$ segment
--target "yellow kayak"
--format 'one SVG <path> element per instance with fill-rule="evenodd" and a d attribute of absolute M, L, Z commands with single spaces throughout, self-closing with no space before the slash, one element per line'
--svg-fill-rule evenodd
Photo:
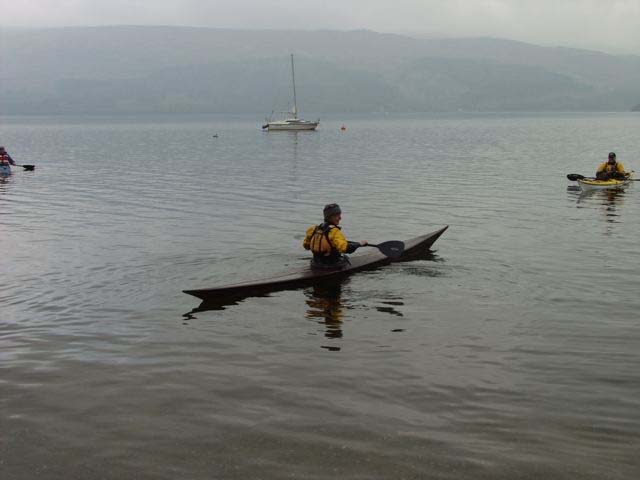
<path fill-rule="evenodd" d="M 589 178 L 577 179 L 577 181 L 582 190 L 586 191 L 589 190 L 612 189 L 618 189 L 623 188 L 630 184 L 633 179 L 633 174 L 629 174 L 625 179 L 618 179 L 598 180 L 593 178 Z"/>

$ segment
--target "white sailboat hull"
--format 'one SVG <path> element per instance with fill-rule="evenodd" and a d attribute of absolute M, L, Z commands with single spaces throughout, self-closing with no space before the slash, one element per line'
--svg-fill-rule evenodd
<path fill-rule="evenodd" d="M 268 131 L 289 131 L 314 130 L 319 126 L 319 122 L 308 121 L 295 119 L 286 120 L 269 122 L 265 126 Z"/>

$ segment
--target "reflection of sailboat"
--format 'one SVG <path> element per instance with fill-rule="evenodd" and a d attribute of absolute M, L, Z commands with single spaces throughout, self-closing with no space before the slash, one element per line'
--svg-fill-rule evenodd
<path fill-rule="evenodd" d="M 282 112 L 290 115 L 291 116 L 283 120 L 272 121 L 270 118 L 261 128 L 271 131 L 286 131 L 315 130 L 319 123 L 319 119 L 316 121 L 311 121 L 303 120 L 298 118 L 297 100 L 296 96 L 295 77 L 293 54 L 291 54 L 291 65 L 293 89 L 293 108 L 291 112 Z"/>

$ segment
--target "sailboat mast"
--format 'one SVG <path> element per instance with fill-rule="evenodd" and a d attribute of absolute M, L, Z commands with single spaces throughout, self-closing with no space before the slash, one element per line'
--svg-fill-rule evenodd
<path fill-rule="evenodd" d="M 297 104 L 296 93 L 295 80 L 294 65 L 293 54 L 291 54 L 291 68 L 292 72 L 293 92 L 293 97 L 294 101 L 293 112 L 294 118 L 297 118 Z"/>

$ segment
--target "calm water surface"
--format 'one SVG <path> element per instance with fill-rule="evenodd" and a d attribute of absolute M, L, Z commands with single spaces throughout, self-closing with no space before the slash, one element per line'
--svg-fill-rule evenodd
<path fill-rule="evenodd" d="M 628 168 L 640 170 L 640 116 L 628 114 L 497 115 L 326 119 L 316 133 L 263 133 L 258 118 L 2 118 L 0 140 L 19 163 L 38 165 L 34 172 L 17 171 L 0 182 L 0 479 L 254 479 L 305 478 L 314 479 L 631 479 L 640 477 L 640 326 L 639 183 L 622 192 L 585 195 L 568 187 L 567 173 L 591 174 L 611 149 Z M 248 299 L 220 310 L 192 312 L 199 301 L 180 292 L 265 276 L 304 265 L 308 257 L 300 245 L 306 227 L 319 221 L 324 203 L 340 202 L 346 236 L 373 241 L 405 239 L 449 225 L 430 258 L 360 274 L 328 289 L 308 288 Z"/>

